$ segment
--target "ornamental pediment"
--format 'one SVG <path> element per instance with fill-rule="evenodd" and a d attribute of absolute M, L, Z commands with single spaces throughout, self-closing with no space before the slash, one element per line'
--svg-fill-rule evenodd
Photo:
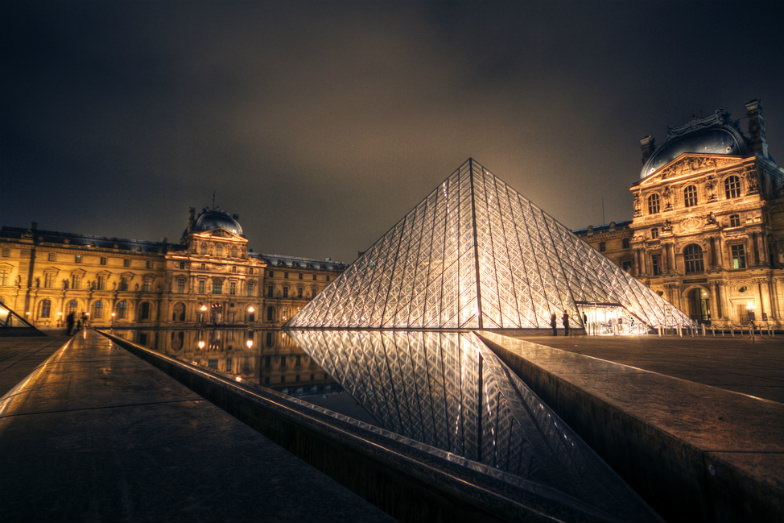
<path fill-rule="evenodd" d="M 247 241 L 247 239 L 239 235 L 233 233 L 224 229 L 219 228 L 209 231 L 201 232 L 192 234 L 194 237 L 205 240 L 214 239 L 218 238 L 232 240 L 243 241 Z"/>
<path fill-rule="evenodd" d="M 738 163 L 743 158 L 734 156 L 730 157 L 722 155 L 701 155 L 689 153 L 684 153 L 673 160 L 654 173 L 642 180 L 640 185 L 645 186 L 650 185 L 654 185 L 663 181 L 704 171 L 717 169 Z"/>

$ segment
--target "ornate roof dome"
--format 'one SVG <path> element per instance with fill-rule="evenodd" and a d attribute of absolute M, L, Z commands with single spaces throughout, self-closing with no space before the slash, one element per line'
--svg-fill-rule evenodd
<path fill-rule="evenodd" d="M 226 230 L 235 234 L 243 236 L 243 228 L 237 220 L 238 216 L 229 214 L 217 208 L 208 209 L 204 208 L 196 219 L 191 229 L 194 232 L 201 232 L 213 230 L 219 228 Z"/>
<path fill-rule="evenodd" d="M 751 149 L 747 140 L 742 134 L 737 125 L 729 120 L 729 114 L 718 109 L 714 114 L 706 118 L 696 119 L 685 125 L 677 128 L 669 128 L 667 136 L 664 143 L 654 151 L 644 164 L 641 173 L 641 178 L 645 178 L 679 156 L 684 153 L 693 153 L 735 155 L 745 155 L 750 153 Z"/>

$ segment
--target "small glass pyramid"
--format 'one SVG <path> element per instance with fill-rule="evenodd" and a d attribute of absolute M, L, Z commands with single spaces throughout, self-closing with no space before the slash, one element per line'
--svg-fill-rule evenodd
<path fill-rule="evenodd" d="M 467 329 L 549 329 L 551 314 L 567 311 L 577 324 L 582 324 L 578 312 L 584 304 L 618 305 L 650 327 L 691 325 L 690 319 L 680 311 L 584 242 L 564 226 L 472 159 L 468 159 L 375 243 L 338 278 L 291 319 L 286 326 L 298 328 Z"/>

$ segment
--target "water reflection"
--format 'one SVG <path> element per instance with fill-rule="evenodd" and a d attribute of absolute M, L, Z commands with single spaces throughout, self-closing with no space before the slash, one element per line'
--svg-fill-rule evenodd
<path fill-rule="evenodd" d="M 172 330 L 152 330 L 113 330 L 114 334 L 185 362 L 202 367 L 236 381 L 268 387 L 295 396 L 330 394 L 341 390 L 340 386 L 306 353 L 282 330 L 210 329 Z"/>
<path fill-rule="evenodd" d="M 347 331 L 291 330 L 289 335 L 349 392 L 356 400 L 388 429 L 419 441 L 556 489 L 582 501 L 605 508 L 628 502 L 631 490 L 553 412 L 472 333 L 412 331 Z"/>

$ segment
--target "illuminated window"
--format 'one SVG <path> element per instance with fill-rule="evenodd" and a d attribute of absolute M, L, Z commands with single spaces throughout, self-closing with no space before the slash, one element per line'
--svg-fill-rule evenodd
<path fill-rule="evenodd" d="M 659 236 L 659 229 L 657 228 L 652 228 L 650 232 L 651 236 L 651 239 L 657 239 Z"/>
<path fill-rule="evenodd" d="M 695 244 L 690 244 L 684 248 L 683 254 L 684 254 L 685 271 L 687 274 L 694 273 L 700 273 L 704 272 L 703 252 L 700 246 Z"/>
<path fill-rule="evenodd" d="M 732 268 L 736 270 L 746 268 L 746 264 L 745 249 L 743 244 L 736 244 L 731 246 Z"/>
<path fill-rule="evenodd" d="M 653 275 L 662 275 L 661 254 L 652 254 L 651 257 L 651 263 L 652 271 Z"/>
<path fill-rule="evenodd" d="M 660 212 L 660 199 L 658 194 L 653 194 L 648 197 L 648 214 L 655 214 Z"/>
<path fill-rule="evenodd" d="M 51 309 L 51 301 L 47 299 L 41 301 L 40 310 L 40 318 L 48 318 L 50 317 Z"/>
<path fill-rule="evenodd" d="M 696 206 L 698 202 L 697 197 L 697 188 L 693 185 L 689 185 L 684 190 L 684 206 L 689 207 Z"/>
<path fill-rule="evenodd" d="M 740 180 L 738 176 L 732 175 L 725 179 L 724 183 L 725 189 L 725 194 L 727 199 L 736 198 L 740 197 L 741 191 Z"/>
<path fill-rule="evenodd" d="M 739 227 L 741 224 L 740 220 L 740 216 L 737 214 L 732 214 L 734 215 L 730 215 L 730 227 Z"/>

